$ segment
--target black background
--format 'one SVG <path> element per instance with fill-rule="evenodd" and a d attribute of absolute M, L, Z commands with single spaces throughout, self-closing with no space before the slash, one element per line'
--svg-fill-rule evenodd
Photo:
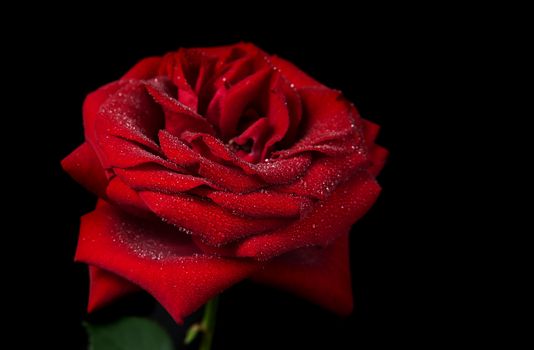
<path fill-rule="evenodd" d="M 212 11 L 213 19 L 200 13 L 160 9 L 160 13 L 134 17 L 128 15 L 92 16 L 82 21 L 84 10 L 78 10 L 66 17 L 51 17 L 35 28 L 19 53 L 27 77 L 17 101 L 24 113 L 16 118 L 15 137 L 17 178 L 25 184 L 11 204 L 27 215 L 17 219 L 25 228 L 18 234 L 32 259 L 24 273 L 15 272 L 14 292 L 24 299 L 14 323 L 36 337 L 27 337 L 23 341 L 37 340 L 42 346 L 60 349 L 85 349 L 86 336 L 81 325 L 82 320 L 104 322 L 126 314 L 152 315 L 179 336 L 179 330 L 148 296 L 134 296 L 91 316 L 85 314 L 88 284 L 86 267 L 73 263 L 80 215 L 92 210 L 96 199 L 62 172 L 58 162 L 83 141 L 81 105 L 87 93 L 118 77 L 142 57 L 161 54 L 179 47 L 198 47 L 233 43 L 241 40 L 253 42 L 267 51 L 288 59 L 326 85 L 343 91 L 347 98 L 355 103 L 363 116 L 383 126 L 378 142 L 390 150 L 391 156 L 379 180 L 383 188 L 382 195 L 369 213 L 354 226 L 351 238 L 352 265 L 355 311 L 350 317 L 343 319 L 288 294 L 250 283 L 243 283 L 225 292 L 222 297 L 214 349 L 366 349 L 390 346 L 432 347 L 452 342 L 469 332 L 469 312 L 457 313 L 455 295 L 463 288 L 461 283 L 446 282 L 446 242 L 441 233 L 450 225 L 436 214 L 435 200 L 448 190 L 445 183 L 435 179 L 447 177 L 450 172 L 447 145 L 441 141 L 451 137 L 442 122 L 447 108 L 441 101 L 441 84 L 453 70 L 453 62 L 459 50 L 450 52 L 448 28 L 436 22 L 431 13 L 422 18 L 412 13 L 410 9 L 366 12 L 337 7 L 324 12 L 288 14 L 277 4 L 274 14 L 263 21 L 251 14 L 231 17 Z"/>

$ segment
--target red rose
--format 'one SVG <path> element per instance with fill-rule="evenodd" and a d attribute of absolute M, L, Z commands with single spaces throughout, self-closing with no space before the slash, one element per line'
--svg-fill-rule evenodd
<path fill-rule="evenodd" d="M 244 43 L 216 48 L 182 49 L 165 55 L 143 59 L 119 80 L 104 86 L 87 96 L 83 109 L 85 142 L 61 163 L 72 177 L 100 197 L 96 209 L 82 218 L 76 259 L 89 265 L 91 281 L 89 311 L 140 287 L 154 296 L 178 322 L 224 289 L 246 278 L 285 288 L 341 314 L 348 314 L 353 309 L 348 254 L 348 233 L 352 224 L 371 207 L 380 190 L 375 178 L 382 166 L 387 152 L 374 143 L 379 126 L 362 119 L 354 107 L 338 91 L 327 88 L 281 58 L 269 55 L 252 45 Z"/>

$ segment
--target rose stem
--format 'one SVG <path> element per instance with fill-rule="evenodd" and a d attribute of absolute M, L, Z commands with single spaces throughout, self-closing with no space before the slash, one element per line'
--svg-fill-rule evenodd
<path fill-rule="evenodd" d="M 203 333 L 202 340 L 200 345 L 199 350 L 210 350 L 212 344 L 215 327 L 217 310 L 218 304 L 218 296 L 216 296 L 207 303 L 205 307 L 204 312 L 203 318 L 201 322 L 201 326 L 204 331 Z"/>

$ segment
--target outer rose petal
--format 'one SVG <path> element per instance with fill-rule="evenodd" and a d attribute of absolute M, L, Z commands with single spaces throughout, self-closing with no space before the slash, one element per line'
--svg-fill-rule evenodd
<path fill-rule="evenodd" d="M 61 164 L 64 170 L 79 183 L 100 197 L 105 197 L 105 193 L 108 182 L 105 172 L 96 154 L 91 146 L 87 143 L 83 143 L 69 155 L 62 160 Z"/>
<path fill-rule="evenodd" d="M 315 245 L 327 245 L 342 233 L 347 231 L 351 225 L 367 212 L 378 196 L 380 188 L 374 178 L 364 171 L 342 184 L 324 201 L 315 207 L 309 215 L 291 225 L 276 231 L 247 238 L 237 248 L 235 252 L 238 257 L 253 257 L 260 260 L 267 260 L 298 248 Z"/>
<path fill-rule="evenodd" d="M 373 146 L 376 139 L 378 135 L 380 130 L 380 126 L 379 125 L 368 120 L 362 118 L 361 121 L 362 119 L 363 124 L 362 124 L 366 143 L 369 148 Z"/>
<path fill-rule="evenodd" d="M 286 186 L 282 186 L 278 189 L 281 191 L 303 196 L 311 196 L 323 200 L 327 199 L 332 192 L 336 189 L 338 185 L 353 177 L 355 172 L 360 168 L 367 165 L 368 161 L 364 155 L 356 152 L 346 157 L 331 158 L 325 157 L 317 159 L 310 167 L 305 174 L 296 181 Z"/>
<path fill-rule="evenodd" d="M 322 87 L 323 85 L 318 82 L 302 71 L 293 64 L 277 56 L 271 56 L 270 59 L 273 65 L 278 68 L 283 75 L 292 83 L 294 84 L 297 89 L 301 88 L 310 87 Z"/>
<path fill-rule="evenodd" d="M 266 264 L 265 268 L 253 275 L 253 280 L 288 290 L 300 296 L 342 315 L 347 315 L 352 311 L 353 305 L 350 268 L 348 234 L 344 234 L 330 245 L 324 248 L 313 247 L 300 249 L 280 257 Z"/>
<path fill-rule="evenodd" d="M 164 124 L 164 118 L 160 107 L 153 99 L 147 91 L 144 83 L 135 81 L 122 82 L 122 86 L 114 93 L 109 95 L 105 102 L 100 105 L 95 119 L 95 132 L 99 143 L 105 142 L 106 136 L 113 135 L 139 144 L 153 151 L 158 151 L 158 145 L 153 141 L 154 137 Z"/>
<path fill-rule="evenodd" d="M 258 190 L 266 185 L 263 182 L 255 177 L 246 175 L 239 170 L 221 165 L 221 164 L 209 161 L 202 161 L 198 171 L 200 175 L 208 179 L 212 182 L 233 192 L 245 193 Z"/>
<path fill-rule="evenodd" d="M 159 165 L 146 165 L 144 166 L 133 167 L 126 169 L 115 169 L 116 174 L 131 188 L 136 191 L 152 191 L 170 193 L 176 193 L 185 192 L 197 187 L 205 185 L 214 186 L 203 178 L 171 171 Z"/>
<path fill-rule="evenodd" d="M 149 79 L 154 77 L 157 75 L 161 61 L 162 61 L 161 57 L 149 57 L 141 60 L 132 67 L 121 79 L 122 80 L 132 79 L 143 80 Z"/>
<path fill-rule="evenodd" d="M 95 122 L 102 104 L 107 101 L 107 99 L 121 88 L 126 83 L 118 81 L 120 82 L 113 82 L 101 87 L 87 95 L 83 104 L 83 115 L 85 139 L 89 143 L 94 147 L 99 144 L 95 140 Z M 94 150 L 98 152 L 97 148 Z"/>
<path fill-rule="evenodd" d="M 106 194 L 109 201 L 113 204 L 128 212 L 138 216 L 143 216 L 152 215 L 152 213 L 139 196 L 137 192 L 133 190 L 116 175 L 110 182 L 106 190 Z"/>
<path fill-rule="evenodd" d="M 158 135 L 159 137 L 159 143 L 162 151 L 168 159 L 172 161 L 178 165 L 186 168 L 198 164 L 200 160 L 200 155 L 193 150 L 180 139 L 172 135 L 165 130 L 161 130 Z"/>
<path fill-rule="evenodd" d="M 273 230 L 285 226 L 290 222 L 288 219 L 276 218 L 257 219 L 235 215 L 229 211 L 222 209 L 221 207 L 210 202 L 186 195 L 173 195 L 147 191 L 139 192 L 140 196 L 149 208 L 160 217 L 175 225 L 186 229 L 190 231 L 195 235 L 201 237 L 204 242 L 211 245 L 218 246 L 230 243 L 244 237 Z"/>
<path fill-rule="evenodd" d="M 368 147 L 369 157 L 371 164 L 369 171 L 372 175 L 377 176 L 381 171 L 389 154 L 389 152 L 384 148 L 374 143 L 378 135 L 380 128 L 380 126 L 372 122 L 367 120 L 363 120 L 364 132 L 366 142 Z"/>
<path fill-rule="evenodd" d="M 357 136 L 355 126 L 360 123 L 360 118 L 355 108 L 353 107 L 345 100 L 340 92 L 326 88 L 308 88 L 299 90 L 300 95 L 304 112 L 305 120 L 304 124 L 300 126 L 302 135 L 300 139 L 288 149 L 273 153 L 273 156 L 288 156 L 323 144 L 338 140 L 346 140 L 345 147 L 347 150 L 356 149 L 359 141 Z"/>
<path fill-rule="evenodd" d="M 90 285 L 89 298 L 87 309 L 90 312 L 109 304 L 123 296 L 131 293 L 140 290 L 138 286 L 110 272 L 94 266 L 89 266 Z"/>
<path fill-rule="evenodd" d="M 374 176 L 378 176 L 385 164 L 385 162 L 389 154 L 389 151 L 381 146 L 375 145 L 373 149 L 371 150 L 370 151 L 371 167 L 369 169 L 370 174 Z"/>
<path fill-rule="evenodd" d="M 224 208 L 234 211 L 242 215 L 249 216 L 255 218 L 277 218 L 284 217 L 291 218 L 298 217 L 311 206 L 311 200 L 308 198 L 273 192 L 255 192 L 248 194 L 236 194 L 228 192 L 218 191 L 213 191 L 206 196 L 211 199 L 216 203 Z"/>
<path fill-rule="evenodd" d="M 120 212 L 107 203 L 101 201 L 94 211 L 82 217 L 79 242 L 76 254 L 76 260 L 107 270 L 145 289 L 162 304 L 178 323 L 182 323 L 184 318 L 224 289 L 247 277 L 259 266 L 255 263 L 242 260 L 210 257 L 199 253 L 187 237 L 181 237 L 181 233 L 171 226 L 162 223 L 139 219 Z"/>

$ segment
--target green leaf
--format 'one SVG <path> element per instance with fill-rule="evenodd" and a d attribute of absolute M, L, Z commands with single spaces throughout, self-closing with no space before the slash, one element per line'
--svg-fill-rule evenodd
<path fill-rule="evenodd" d="M 155 322 L 151 320 L 137 317 L 126 317 L 112 323 L 102 325 L 85 323 L 84 325 L 89 335 L 89 350 L 173 350 L 172 342 L 168 334 Z"/>

